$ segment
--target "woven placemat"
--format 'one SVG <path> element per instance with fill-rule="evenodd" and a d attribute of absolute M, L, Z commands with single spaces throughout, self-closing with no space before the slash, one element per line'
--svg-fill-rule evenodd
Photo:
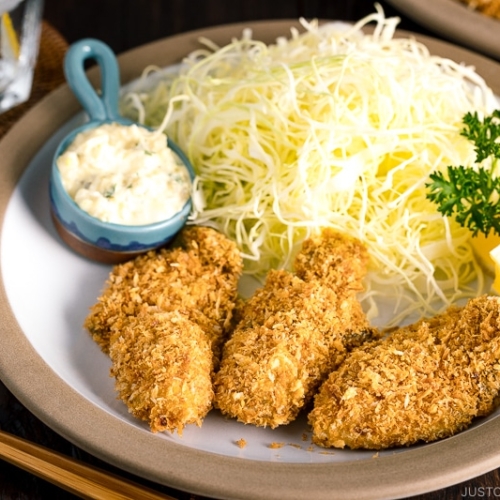
<path fill-rule="evenodd" d="M 68 44 L 61 34 L 47 22 L 43 21 L 42 25 L 39 52 L 35 69 L 32 88 L 29 100 L 4 113 L 0 114 L 0 138 L 3 137 L 14 123 L 21 118 L 23 114 L 48 93 L 53 90 L 65 81 L 63 70 L 63 60 Z"/>

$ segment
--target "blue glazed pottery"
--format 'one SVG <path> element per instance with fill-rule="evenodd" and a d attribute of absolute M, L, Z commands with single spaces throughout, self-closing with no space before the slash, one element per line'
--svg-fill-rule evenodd
<path fill-rule="evenodd" d="M 51 215 L 60 236 L 72 249 L 90 259 L 108 263 L 117 263 L 131 258 L 139 254 L 167 244 L 185 224 L 192 207 L 191 198 L 187 201 L 182 210 L 167 220 L 140 226 L 133 226 L 104 222 L 90 215 L 79 207 L 64 188 L 57 164 L 57 159 L 73 141 L 77 134 L 106 123 L 117 123 L 130 126 L 133 122 L 120 116 L 118 109 L 119 89 L 120 83 L 118 63 L 112 50 L 105 44 L 98 40 L 84 39 L 72 45 L 67 52 L 64 69 L 68 85 L 78 99 L 89 116 L 89 121 L 66 136 L 57 149 L 53 159 L 50 180 L 50 193 Z M 85 73 L 84 64 L 87 59 L 95 59 L 101 70 L 102 92 L 99 96 L 90 83 Z M 194 171 L 188 159 L 176 144 L 168 139 L 168 145 L 186 167 L 192 181 L 194 177 Z"/>

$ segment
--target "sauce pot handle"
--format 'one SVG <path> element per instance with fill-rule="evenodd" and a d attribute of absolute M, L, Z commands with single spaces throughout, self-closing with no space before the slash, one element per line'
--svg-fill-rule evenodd
<path fill-rule="evenodd" d="M 64 70 L 67 82 L 72 91 L 92 120 L 105 121 L 124 121 L 119 113 L 118 106 L 120 79 L 118 64 L 115 55 L 109 46 L 97 39 L 87 38 L 74 43 L 69 48 L 65 56 L 64 65 Z M 100 67 L 102 92 L 100 96 L 90 82 L 85 71 L 85 62 L 90 59 L 95 60 Z"/>

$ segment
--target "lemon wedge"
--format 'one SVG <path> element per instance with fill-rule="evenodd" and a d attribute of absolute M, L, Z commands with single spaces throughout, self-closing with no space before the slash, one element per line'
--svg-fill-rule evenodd
<path fill-rule="evenodd" d="M 500 245 L 499 245 L 490 251 L 489 255 L 494 264 L 495 272 L 494 276 L 494 281 L 492 285 L 492 290 L 498 294 L 500 294 Z"/>
<path fill-rule="evenodd" d="M 471 246 L 476 257 L 479 263 L 487 273 L 491 275 L 494 279 L 493 283 L 491 287 L 492 291 L 500 295 L 500 236 L 495 233 L 492 233 L 487 236 L 481 233 L 471 239 Z"/>
<path fill-rule="evenodd" d="M 11 58 L 18 59 L 20 52 L 20 46 L 18 37 L 13 25 L 11 17 L 8 13 L 3 13 L 1 17 L 2 51 L 8 54 Z"/>
<path fill-rule="evenodd" d="M 500 246 L 500 236 L 496 234 L 490 234 L 487 236 L 479 232 L 477 235 L 471 238 L 471 246 L 477 259 L 483 268 L 492 275 L 495 275 L 496 271 L 496 264 L 491 255 L 492 251 Z M 500 252 L 498 255 L 499 259 L 498 262 L 500 265 Z"/>

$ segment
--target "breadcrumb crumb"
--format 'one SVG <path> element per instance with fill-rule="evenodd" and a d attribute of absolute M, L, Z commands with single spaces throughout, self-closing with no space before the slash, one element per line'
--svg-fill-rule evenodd
<path fill-rule="evenodd" d="M 236 443 L 238 447 L 242 449 L 246 447 L 247 443 L 248 442 L 244 439 L 242 438 L 238 440 L 237 439 Z"/>
<path fill-rule="evenodd" d="M 283 447 L 284 447 L 285 444 L 283 443 L 275 442 L 271 442 L 269 446 L 269 448 L 274 449 L 279 449 Z"/>

